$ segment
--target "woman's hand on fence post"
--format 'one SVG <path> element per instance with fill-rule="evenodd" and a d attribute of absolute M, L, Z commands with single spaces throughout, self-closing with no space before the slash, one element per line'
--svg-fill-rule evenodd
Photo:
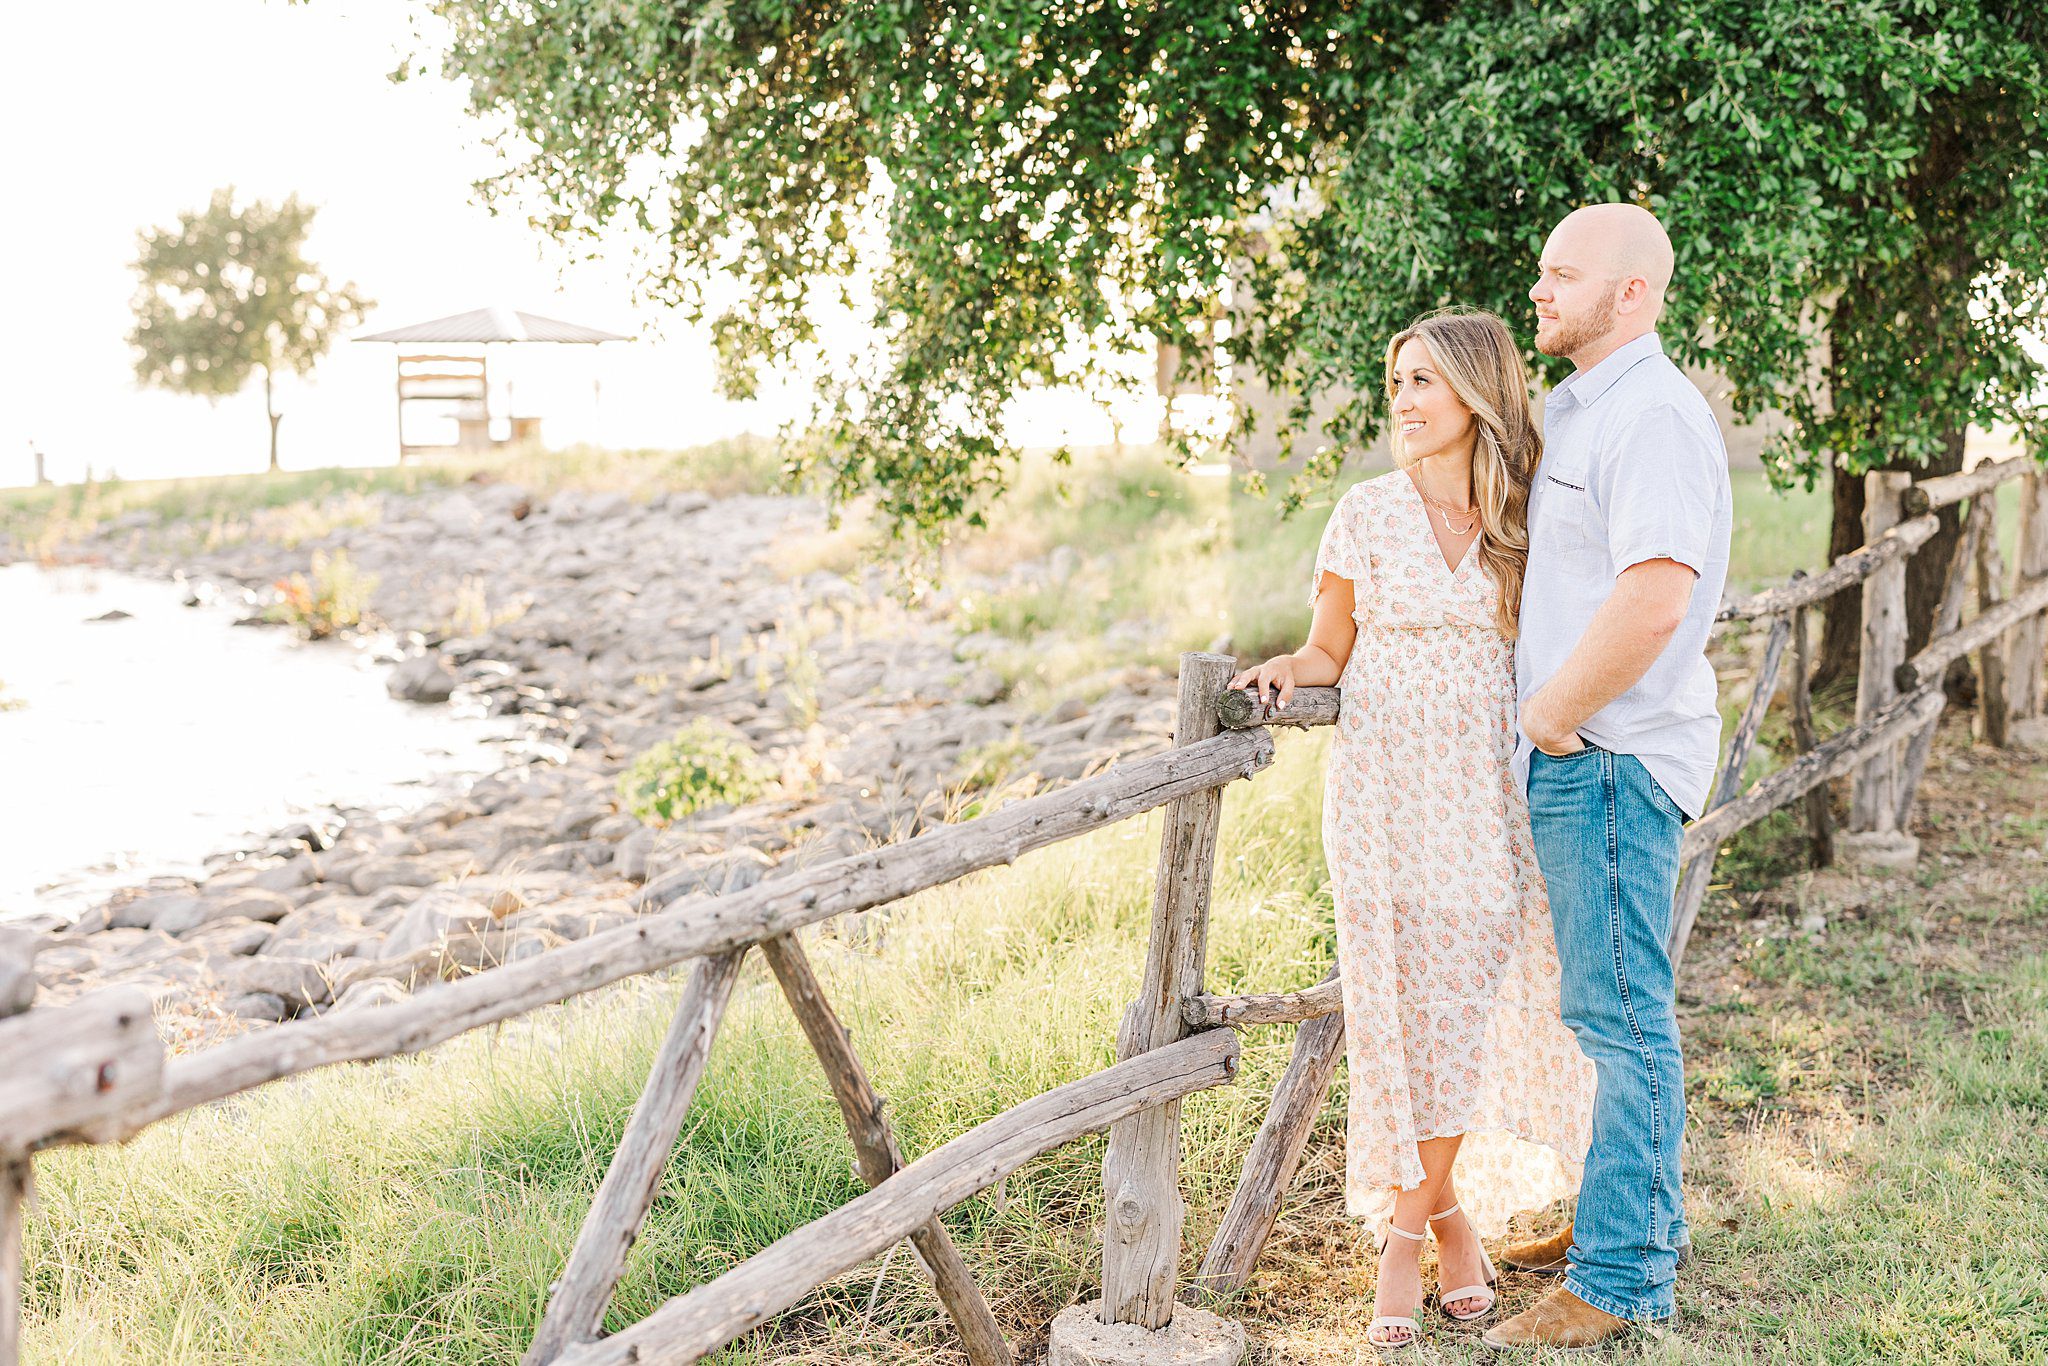
<path fill-rule="evenodd" d="M 1259 665 L 1234 675 L 1227 686 L 1233 689 L 1243 688 L 1251 694 L 1262 715 L 1269 715 L 1273 709 L 1286 710 L 1297 685 L 1297 660 L 1294 654 L 1274 656 Z"/>

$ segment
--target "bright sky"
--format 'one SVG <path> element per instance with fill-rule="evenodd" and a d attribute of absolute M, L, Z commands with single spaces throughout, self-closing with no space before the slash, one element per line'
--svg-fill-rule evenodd
<path fill-rule="evenodd" d="M 678 316 L 634 307 L 624 262 L 570 262 L 516 216 L 494 217 L 472 201 L 471 183 L 493 165 L 457 87 L 436 75 L 395 85 L 386 78 L 410 44 L 409 7 L 395 2 L 258 0 L 116 1 L 99 5 L 28 5 L 13 12 L 0 58 L 0 127 L 5 127 L 8 202 L 0 216 L 0 259 L 10 264 L 0 362 L 0 487 L 30 482 L 32 441 L 60 482 L 111 469 L 127 479 L 262 469 L 267 449 L 260 386 L 224 402 L 137 389 L 128 346 L 137 231 L 203 205 L 213 188 L 231 183 L 243 197 L 299 196 L 319 206 L 308 254 L 335 279 L 352 279 L 378 302 L 365 332 L 499 303 L 644 338 L 624 346 L 494 348 L 492 379 L 513 378 L 518 408 L 540 412 L 549 443 L 684 446 L 745 430 L 772 431 L 793 406 L 788 393 L 741 405 L 714 396 L 709 342 Z M 287 468 L 388 463 L 395 458 L 392 347 L 341 342 L 308 381 L 281 381 L 281 461 Z M 1085 398 L 1033 402 L 1018 440 L 1107 440 L 1107 427 Z"/>

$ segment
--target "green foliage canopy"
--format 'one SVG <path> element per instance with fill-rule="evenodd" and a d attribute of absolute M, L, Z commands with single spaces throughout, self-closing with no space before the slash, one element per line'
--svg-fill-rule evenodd
<path fill-rule="evenodd" d="M 128 340 L 136 350 L 135 372 L 142 383 L 215 399 L 238 393 L 255 373 L 262 373 L 271 430 L 270 463 L 276 469 L 276 430 L 281 417 L 271 402 L 271 381 L 277 372 L 308 374 L 342 331 L 357 324 L 372 304 L 350 283 L 336 286 L 304 256 L 305 239 L 316 210 L 291 196 L 276 205 L 258 200 L 237 208 L 232 187 L 215 191 L 205 209 L 181 214 L 175 226 L 142 230 L 135 267 L 141 279 L 133 304 L 136 321 Z"/>
<path fill-rule="evenodd" d="M 1351 391 L 1303 472 L 1323 478 L 1384 420 L 1377 379 L 1384 339 L 1422 309 L 1453 302 L 1488 306 L 1526 327 L 1525 291 L 1544 235 L 1571 207 L 1609 199 L 1641 202 L 1662 216 L 1678 245 L 1678 278 L 1663 331 L 1677 353 L 1721 368 L 1745 414 L 1777 407 L 1792 420 L 1773 457 L 1783 478 L 1929 458 L 1968 423 L 2004 419 L 2040 441 L 2042 362 L 2020 344 L 2048 294 L 2048 174 L 2041 115 L 2048 102 L 2048 20 L 2037 3 L 1920 0 L 1586 0 L 1572 5 L 1375 3 L 1201 4 L 735 0 L 702 8 L 647 0 L 425 0 L 451 36 L 441 64 L 499 130 L 506 168 L 486 189 L 538 205 L 536 220 L 565 240 L 629 224 L 653 243 L 653 295 L 710 314 L 733 385 L 817 342 L 806 309 L 817 293 L 870 269 L 878 353 L 822 382 L 812 462 L 842 495 L 873 488 L 900 524 L 932 530 L 979 513 L 1007 476 L 1000 410 L 1019 385 L 1101 375 L 1103 350 L 1168 342 L 1198 357 L 1218 315 L 1230 314 L 1229 358 L 1297 401 L 1282 440 L 1304 433 L 1315 394 Z M 719 271 L 740 283 L 737 301 L 712 305 L 707 281 Z"/>

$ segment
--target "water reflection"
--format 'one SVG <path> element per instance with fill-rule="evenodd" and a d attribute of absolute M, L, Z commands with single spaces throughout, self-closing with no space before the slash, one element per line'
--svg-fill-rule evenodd
<path fill-rule="evenodd" d="M 20 563 L 0 567 L 0 697 L 22 705 L 0 713 L 0 918 L 45 911 L 72 916 L 109 890 L 161 872 L 196 873 L 206 855 L 335 806 L 398 808 L 422 804 L 455 775 L 493 771 L 506 757 L 498 742 L 517 734 L 518 723 L 392 700 L 368 648 L 339 643 L 301 644 L 284 630 L 234 627 L 237 611 L 221 604 L 186 607 L 183 586 L 92 568 L 43 569 Z M 92 621 L 107 612 L 127 612 L 126 618 Z"/>

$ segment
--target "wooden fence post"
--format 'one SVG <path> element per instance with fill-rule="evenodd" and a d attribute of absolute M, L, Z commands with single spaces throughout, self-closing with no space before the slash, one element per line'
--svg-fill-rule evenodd
<path fill-rule="evenodd" d="M 1342 1009 L 1300 1024 L 1289 1063 L 1278 1083 L 1268 1113 L 1249 1151 L 1236 1189 L 1191 1287 L 1218 1299 L 1237 1294 L 1247 1283 L 1271 1232 L 1315 1121 L 1320 1112 L 1346 1044 Z M 1324 982 L 1337 981 L 1335 968 Z"/>
<path fill-rule="evenodd" d="M 2009 738 L 2013 743 L 2036 749 L 2048 749 L 2048 716 L 2044 716 L 2044 635 L 2048 635 L 2048 621 L 2037 614 L 2013 629 L 2008 660 L 2008 711 L 2011 722 Z M 2026 475 L 2021 486 L 2020 532 L 2015 597 L 2048 575 L 2048 478 L 2037 472 Z"/>
<path fill-rule="evenodd" d="M 807 957 L 792 934 L 762 940 L 764 954 L 817 1057 L 840 1109 L 856 1154 L 858 1172 L 871 1189 L 899 1172 L 905 1164 L 883 1105 L 855 1051 L 849 1033 L 828 1002 Z M 1000 1328 L 956 1245 L 936 1218 L 909 1236 L 914 1250 L 931 1277 L 936 1292 L 955 1322 L 971 1366 L 1006 1366 L 1014 1360 Z"/>
<path fill-rule="evenodd" d="M 2003 748 L 2009 743 L 2009 695 L 2007 686 L 2006 649 L 2008 636 L 2000 635 L 1985 641 L 1979 653 L 1979 713 L 1980 735 L 1984 742 L 1994 747 Z M 1977 576 L 1979 617 L 2006 602 L 2004 560 L 1998 544 L 1995 523 L 1977 543 Z"/>
<path fill-rule="evenodd" d="M 0 1366 L 18 1366 L 23 1308 L 22 1297 L 23 1210 L 31 1173 L 31 1159 L 26 1156 L 0 1158 Z"/>
<path fill-rule="evenodd" d="M 1774 695 L 1794 613 L 1781 614 L 1773 618 L 1762 662 L 1753 680 L 1751 696 L 1729 744 L 1727 755 L 1708 803 L 1708 812 L 1733 800 L 1742 790 L 1742 781 L 1748 758 Z M 1709 884 L 1719 848 L 1715 845 L 1696 855 L 1683 872 L 1675 894 L 1672 919 L 1667 935 L 1667 951 L 1674 973 L 1678 970 Z"/>
<path fill-rule="evenodd" d="M 1885 710 L 1896 699 L 1895 670 L 1906 658 L 1906 561 L 1896 558 L 1872 572 L 1864 581 L 1862 592 L 1863 622 L 1857 697 L 1857 721 L 1861 725 Z M 1907 868 L 1917 860 L 1918 842 L 1897 828 L 1899 759 L 1897 747 L 1886 746 L 1859 766 L 1853 778 L 1849 827 L 1836 841 L 1836 852 L 1845 862 Z M 1863 527 L 1866 544 L 1871 544 L 1903 518 L 1903 493 L 1912 481 L 1909 472 L 1875 471 L 1865 474 L 1866 498 Z"/>
<path fill-rule="evenodd" d="M 1792 725 L 1796 752 L 1803 756 L 1816 748 L 1818 742 L 1812 719 L 1811 696 L 1811 667 L 1807 608 L 1801 607 L 1792 611 L 1794 662 Z M 1833 861 L 1833 824 L 1829 793 L 1824 785 L 1815 788 L 1805 797 L 1810 841 L 1810 862 L 1813 867 L 1825 867 Z"/>
<path fill-rule="evenodd" d="M 631 1249 L 651 1207 L 678 1134 L 701 1077 L 746 951 L 739 949 L 698 960 L 626 1130 L 574 1246 L 567 1267 L 554 1288 L 535 1337 L 522 1359 L 522 1366 L 544 1366 L 576 1345 L 596 1338 Z"/>
<path fill-rule="evenodd" d="M 1175 1101 L 1140 1112 L 1112 1126 L 1104 1166 L 1105 1198 L 1102 1321 L 1160 1330 L 1172 1320 L 1185 1205 L 1178 1185 L 1180 1104 Z M 1202 991 L 1209 903 L 1223 791 L 1217 787 L 1175 801 L 1167 807 L 1157 872 L 1151 933 L 1141 993 L 1125 1013 L 1119 1035 L 1119 1060 L 1126 1060 L 1180 1039 L 1186 1032 L 1182 1003 Z M 1190 652 L 1181 657 L 1174 742 L 1177 748 L 1209 739 L 1220 729 L 1217 702 L 1236 666 L 1231 656 Z"/>

